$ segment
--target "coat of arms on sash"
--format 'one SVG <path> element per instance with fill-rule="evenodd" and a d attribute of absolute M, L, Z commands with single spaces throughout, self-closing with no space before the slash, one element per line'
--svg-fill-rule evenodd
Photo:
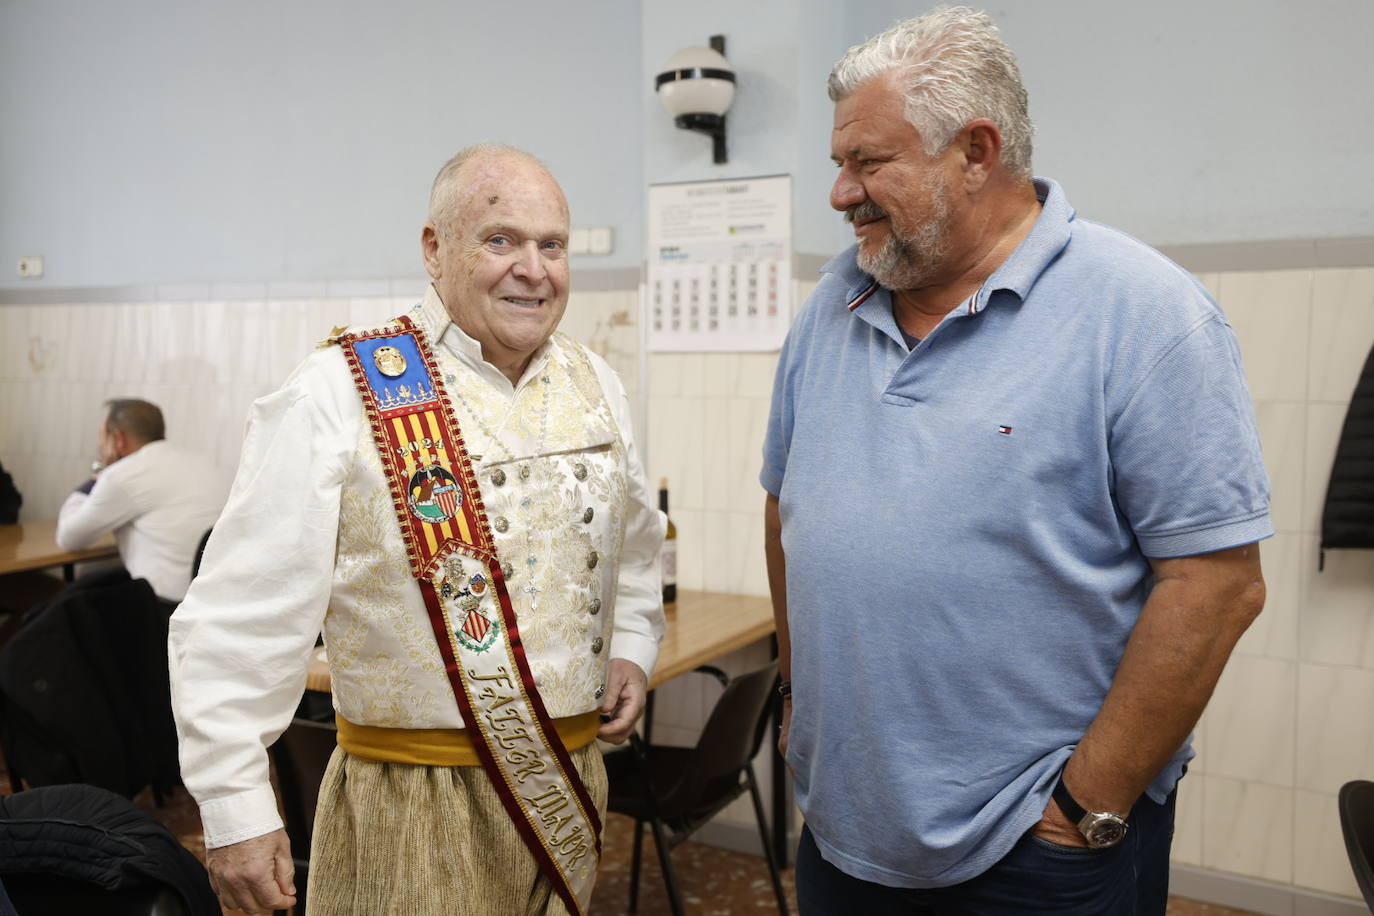
<path fill-rule="evenodd" d="M 422 521 L 435 524 L 451 520 L 456 516 L 461 502 L 461 490 L 455 477 L 446 469 L 436 464 L 425 464 L 420 466 L 409 479 L 409 508 Z"/>
<path fill-rule="evenodd" d="M 440 597 L 450 602 L 455 638 L 463 647 L 475 652 L 483 652 L 491 648 L 499 634 L 501 623 L 499 615 L 485 613 L 480 605 L 487 588 L 485 577 L 479 573 L 472 576 L 466 586 L 455 586 L 447 576 L 442 582 L 439 589 Z"/>

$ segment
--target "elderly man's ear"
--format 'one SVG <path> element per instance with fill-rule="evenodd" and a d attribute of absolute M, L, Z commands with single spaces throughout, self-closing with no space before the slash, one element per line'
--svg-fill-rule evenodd
<path fill-rule="evenodd" d="M 422 230 L 421 241 L 422 257 L 429 275 L 434 279 L 441 279 L 442 270 L 438 256 L 439 239 L 436 229 L 430 224 L 426 224 Z"/>
<path fill-rule="evenodd" d="M 1002 141 L 999 128 L 990 120 L 981 118 L 969 122 L 955 140 L 962 157 L 962 168 L 965 191 L 971 194 L 976 193 L 984 187 L 1000 164 Z"/>

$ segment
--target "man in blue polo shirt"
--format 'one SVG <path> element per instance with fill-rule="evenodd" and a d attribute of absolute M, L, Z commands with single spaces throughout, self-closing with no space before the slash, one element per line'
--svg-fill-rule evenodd
<path fill-rule="evenodd" d="M 780 359 L 765 450 L 767 550 L 788 700 L 782 740 L 806 822 L 796 870 L 802 912 L 1164 914 L 1175 786 L 1192 754 L 1188 738 L 1237 639 L 1261 608 L 1265 593 L 1256 542 L 1271 535 L 1267 482 L 1237 346 L 1224 315 L 1196 280 L 1158 253 L 1110 228 L 1078 218 L 1057 183 L 1030 177 L 1030 121 L 1015 59 L 986 15 L 955 7 L 903 23 L 847 53 L 829 77 L 836 112 L 831 155 L 839 168 L 830 203 L 852 223 L 859 244 L 834 259 L 792 329 Z"/>

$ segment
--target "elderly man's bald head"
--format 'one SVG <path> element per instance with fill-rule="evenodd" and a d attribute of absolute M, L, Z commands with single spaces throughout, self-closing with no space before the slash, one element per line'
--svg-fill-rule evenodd
<path fill-rule="evenodd" d="M 422 255 L 433 286 L 454 324 L 482 346 L 483 357 L 516 384 L 538 348 L 552 335 L 567 306 L 569 275 L 566 246 L 570 232 L 568 206 L 562 189 L 547 168 L 530 154 L 508 147 L 484 145 L 463 150 L 441 169 L 431 196 L 430 217 L 421 233 Z"/>
<path fill-rule="evenodd" d="M 442 166 L 433 183 L 429 201 L 428 222 L 443 234 L 451 233 L 455 219 L 460 213 L 465 193 L 480 174 L 476 169 L 483 163 L 516 160 L 538 168 L 553 178 L 546 164 L 530 153 L 510 145 L 491 143 L 478 143 L 462 149 Z M 490 199 L 487 204 L 495 204 L 498 200 Z M 565 200 L 562 205 L 567 209 Z"/>

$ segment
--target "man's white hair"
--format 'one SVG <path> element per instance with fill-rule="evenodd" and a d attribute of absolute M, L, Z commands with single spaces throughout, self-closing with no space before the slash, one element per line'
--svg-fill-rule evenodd
<path fill-rule="evenodd" d="M 474 159 L 488 156 L 521 158 L 552 174 L 546 165 L 531 153 L 506 144 L 483 142 L 466 147 L 457 153 L 441 167 L 433 183 L 429 200 L 428 223 L 445 236 L 450 232 L 457 213 L 457 203 L 464 186 L 459 180 L 459 175 L 464 165 Z"/>
<path fill-rule="evenodd" d="M 990 17 L 967 7 L 941 7 L 921 17 L 906 20 L 862 44 L 851 48 L 832 70 L 827 83 L 830 100 L 840 102 L 869 81 L 892 71 L 904 99 L 904 116 L 921 134 L 926 155 L 940 153 L 971 120 L 984 117 L 996 124 L 1003 138 L 1002 161 L 1009 172 L 1024 179 L 1031 176 L 1032 125 L 1028 115 L 1028 100 L 1014 55 L 1002 40 Z"/>

